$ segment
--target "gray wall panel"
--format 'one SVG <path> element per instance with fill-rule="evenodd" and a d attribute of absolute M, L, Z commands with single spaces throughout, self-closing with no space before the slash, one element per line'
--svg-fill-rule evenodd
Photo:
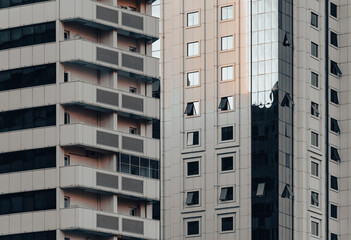
<path fill-rule="evenodd" d="M 97 47 L 97 51 L 96 56 L 97 60 L 100 61 L 112 64 L 118 65 L 118 52 L 116 52 L 109 50 Z"/>
<path fill-rule="evenodd" d="M 143 181 L 129 178 L 123 177 L 122 178 L 122 190 L 128 191 L 135 192 L 143 194 Z"/>
<path fill-rule="evenodd" d="M 143 153 L 144 151 L 144 144 L 143 140 L 132 138 L 130 137 L 122 136 L 122 148 L 126 150 L 129 150 Z"/>
<path fill-rule="evenodd" d="M 132 96 L 122 95 L 122 107 L 125 108 L 134 110 L 143 112 L 144 108 L 144 100 L 139 98 L 133 97 Z"/>
<path fill-rule="evenodd" d="M 143 221 L 139 221 L 127 219 L 122 219 L 122 231 L 133 233 L 140 234 L 144 235 L 144 225 Z"/>
<path fill-rule="evenodd" d="M 97 214 L 97 227 L 109 229 L 114 230 L 118 230 L 118 218 L 116 217 L 109 216 Z"/>
<path fill-rule="evenodd" d="M 113 134 L 99 131 L 97 131 L 97 144 L 105 145 L 107 146 L 114 147 L 118 148 L 118 135 Z"/>
<path fill-rule="evenodd" d="M 126 13 L 122 13 L 122 25 L 125 26 L 135 28 L 140 30 L 144 30 L 143 23 L 143 17 L 137 16 L 130 14 Z"/>
<path fill-rule="evenodd" d="M 101 89 L 97 89 L 97 102 L 98 102 L 115 106 L 118 106 L 118 94 L 116 93 L 111 92 L 102 90 Z"/>
<path fill-rule="evenodd" d="M 118 24 L 118 11 L 111 9 L 99 6 L 97 6 L 96 11 L 96 15 L 97 19 L 99 19 L 111 22 L 117 24 Z"/>
<path fill-rule="evenodd" d="M 125 54 L 122 54 L 122 66 L 141 71 L 144 71 L 143 63 L 144 59 L 142 58 L 129 55 Z"/>
<path fill-rule="evenodd" d="M 96 177 L 96 185 L 106 187 L 117 189 L 118 189 L 118 176 L 111 175 L 97 172 Z"/>

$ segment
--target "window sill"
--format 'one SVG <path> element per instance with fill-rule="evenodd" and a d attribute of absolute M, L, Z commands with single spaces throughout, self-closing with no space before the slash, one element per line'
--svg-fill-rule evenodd
<path fill-rule="evenodd" d="M 186 59 L 190 59 L 197 58 L 201 56 L 201 54 L 197 54 L 199 55 L 186 56 L 185 60 Z"/>
<path fill-rule="evenodd" d="M 310 23 L 310 27 L 315 30 L 317 31 L 321 31 L 320 30 L 318 27 L 314 26 L 311 24 Z"/>
<path fill-rule="evenodd" d="M 318 91 L 320 90 L 320 88 L 315 86 L 311 84 L 310 86 L 312 86 L 310 87 Z"/>
<path fill-rule="evenodd" d="M 201 26 L 201 24 L 197 24 L 199 25 L 186 26 L 185 29 L 189 29 L 200 28 Z"/>

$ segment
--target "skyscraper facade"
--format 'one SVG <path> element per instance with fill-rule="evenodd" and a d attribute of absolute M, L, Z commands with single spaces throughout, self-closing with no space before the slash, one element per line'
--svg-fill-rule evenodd
<path fill-rule="evenodd" d="M 153 0 L 27 0 L 13 1 L 0 1 L 0 240 L 24 239 L 38 240 L 111 239 L 160 239 L 160 142 L 159 59 L 152 57 L 151 45 L 159 38 L 159 19 L 151 16 Z"/>
<path fill-rule="evenodd" d="M 161 239 L 234 239 L 275 240 L 316 239 L 346 240 L 351 238 L 350 221 L 350 189 L 349 132 L 349 86 L 348 82 L 350 17 L 349 1 L 257 0 L 244 1 L 230 0 L 202 0 L 184 1 L 164 0 L 161 4 L 161 52 L 162 146 Z"/>

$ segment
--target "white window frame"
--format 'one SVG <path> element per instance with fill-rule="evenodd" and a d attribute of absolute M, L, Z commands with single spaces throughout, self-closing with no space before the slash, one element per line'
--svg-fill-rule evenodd
<path fill-rule="evenodd" d="M 225 5 L 227 6 L 222 6 L 221 9 L 221 18 L 222 22 L 224 20 L 229 20 L 234 18 L 234 9 L 233 5 Z"/>
<path fill-rule="evenodd" d="M 232 65 L 228 65 L 230 66 L 225 66 L 221 67 L 221 81 L 229 81 L 234 79 L 234 66 Z"/>
<path fill-rule="evenodd" d="M 194 41 L 196 42 L 191 42 L 187 43 L 187 57 L 199 56 L 200 52 L 199 50 L 200 46 L 200 42 L 198 41 Z"/>
<path fill-rule="evenodd" d="M 193 72 L 188 72 L 187 75 L 187 86 L 189 87 L 196 86 L 200 85 L 200 73 L 199 71 L 195 71 Z"/>
<path fill-rule="evenodd" d="M 187 27 L 192 27 L 201 25 L 200 24 L 200 20 L 199 22 L 200 16 L 200 12 L 198 11 L 195 11 L 187 13 Z"/>
<path fill-rule="evenodd" d="M 234 36 L 232 35 L 228 35 L 230 36 L 225 36 L 221 37 L 221 51 L 226 51 L 235 49 L 234 48 Z"/>

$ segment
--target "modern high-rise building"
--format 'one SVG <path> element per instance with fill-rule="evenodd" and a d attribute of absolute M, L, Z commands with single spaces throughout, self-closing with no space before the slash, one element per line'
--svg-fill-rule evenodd
<path fill-rule="evenodd" d="M 153 0 L 15 0 L 0 0 L 0 240 L 69 240 L 156 239 L 160 239 L 160 142 L 159 59 L 152 57 L 152 43 L 159 38 L 159 19 L 151 16 Z"/>
<path fill-rule="evenodd" d="M 186 239 L 295 240 L 347 240 L 351 239 L 351 166 L 350 157 L 351 87 L 349 83 L 351 20 L 351 1 L 333 0 L 193 0 L 189 1 L 163 0 L 161 4 L 161 74 L 162 78 L 161 91 L 162 172 L 161 197 L 161 239 L 169 240 Z"/>

